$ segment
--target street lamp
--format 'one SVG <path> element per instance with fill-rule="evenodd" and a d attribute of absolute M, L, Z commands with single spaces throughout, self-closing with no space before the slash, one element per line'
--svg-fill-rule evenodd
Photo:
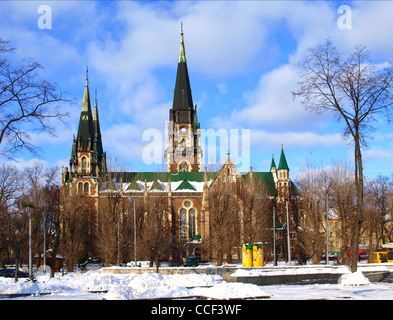
<path fill-rule="evenodd" d="M 32 204 L 28 203 L 22 203 L 22 207 L 26 208 L 28 213 L 29 223 L 29 278 L 32 279 L 33 275 L 32 269 L 33 263 L 32 243 L 32 219 L 33 219 L 32 215 L 32 211 L 34 208 L 34 206 Z"/>
<path fill-rule="evenodd" d="M 32 248 L 32 218 L 31 209 L 32 208 L 28 207 L 29 226 L 29 278 L 32 279 L 32 267 L 33 263 Z"/>
<path fill-rule="evenodd" d="M 134 204 L 134 254 L 135 268 L 137 265 L 137 241 L 136 224 L 136 201 L 135 197 L 134 200 L 130 195 L 128 199 L 131 203 L 133 200 Z"/>
<path fill-rule="evenodd" d="M 273 205 L 273 248 L 274 262 L 274 266 L 277 266 L 277 262 L 276 245 L 276 221 L 275 212 L 275 208 Z"/>
<path fill-rule="evenodd" d="M 328 199 L 328 195 L 326 198 L 326 265 L 329 265 L 329 224 L 328 226 L 329 220 L 329 216 Z"/>

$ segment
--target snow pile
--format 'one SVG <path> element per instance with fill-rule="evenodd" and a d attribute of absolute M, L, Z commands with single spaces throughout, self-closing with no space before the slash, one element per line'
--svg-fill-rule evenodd
<path fill-rule="evenodd" d="M 189 274 L 185 275 L 179 274 L 175 274 L 173 275 L 167 275 L 166 278 L 169 281 L 180 286 L 183 286 L 188 288 L 191 287 L 201 287 L 212 286 L 218 282 L 221 282 L 223 278 L 222 277 L 221 275 L 198 274 Z"/>
<path fill-rule="evenodd" d="M 34 294 L 40 291 L 39 285 L 31 281 L 20 281 L 20 279 L 17 283 L 13 283 L 8 286 L 4 287 L 2 291 L 1 289 L 1 294 L 27 294 L 25 293 L 31 294 L 29 293 Z"/>
<path fill-rule="evenodd" d="M 309 265 L 311 266 L 282 267 L 278 267 L 255 269 L 246 269 L 240 268 L 235 272 L 231 274 L 231 277 L 248 277 L 261 276 L 284 275 L 291 275 L 310 274 L 333 273 L 337 273 L 344 274 L 348 273 L 348 267 L 346 266 L 333 267 L 329 267 L 318 265 Z"/>
<path fill-rule="evenodd" d="M 369 279 L 365 277 L 361 271 L 359 269 L 357 272 L 351 273 L 343 274 L 339 280 L 339 284 L 351 286 L 364 285 L 369 285 L 370 283 Z"/>
<path fill-rule="evenodd" d="M 198 296 L 202 296 L 215 299 L 224 299 L 222 300 L 231 299 L 247 298 L 262 297 L 271 297 L 268 295 L 258 286 L 253 284 L 235 283 L 231 283 L 223 282 L 214 285 L 210 288 L 195 288 L 191 290 L 192 294 Z"/>
<path fill-rule="evenodd" d="M 147 273 L 143 273 L 143 274 L 133 278 L 126 282 L 120 283 L 110 288 L 106 295 L 105 293 L 104 299 L 109 300 L 118 300 L 141 299 L 150 299 L 174 297 L 186 297 L 190 295 L 189 290 L 183 286 L 180 286 L 167 279 L 163 275 L 155 273 L 151 274 Z"/>

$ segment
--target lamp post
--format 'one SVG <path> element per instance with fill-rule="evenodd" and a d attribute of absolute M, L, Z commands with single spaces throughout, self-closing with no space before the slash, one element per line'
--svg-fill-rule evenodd
<path fill-rule="evenodd" d="M 44 213 L 44 218 L 43 216 L 44 220 L 44 250 L 43 263 L 44 267 L 43 269 L 43 273 L 46 274 L 46 213 Z"/>
<path fill-rule="evenodd" d="M 273 205 L 273 248 L 274 262 L 274 266 L 277 266 L 277 262 L 276 245 L 276 223 L 275 212 L 275 208 Z"/>
<path fill-rule="evenodd" d="M 131 203 L 133 200 L 134 204 L 134 256 L 135 268 L 137 265 L 137 241 L 136 224 L 136 200 L 134 196 L 134 200 L 131 196 L 128 199 Z"/>
<path fill-rule="evenodd" d="M 32 279 L 32 267 L 33 263 L 32 246 L 32 219 L 31 208 L 28 209 L 29 225 L 29 278 Z"/>
<path fill-rule="evenodd" d="M 329 263 L 329 228 L 328 221 L 329 223 L 328 202 L 328 195 L 326 198 L 326 265 L 330 264 Z"/>
<path fill-rule="evenodd" d="M 288 206 L 288 202 L 286 202 L 286 209 L 287 227 L 287 237 L 288 255 L 288 260 L 290 266 L 291 264 L 291 254 L 290 237 L 290 230 L 289 219 Z"/>

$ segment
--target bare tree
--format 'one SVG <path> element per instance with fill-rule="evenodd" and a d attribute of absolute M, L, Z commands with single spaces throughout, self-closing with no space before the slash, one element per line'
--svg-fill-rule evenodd
<path fill-rule="evenodd" d="M 264 242 L 272 243 L 273 232 L 272 230 L 273 222 L 272 218 L 273 198 L 269 193 L 267 185 L 254 173 L 252 177 L 252 180 L 247 183 L 240 183 L 241 180 L 238 181 L 236 192 L 238 200 L 243 208 L 244 210 L 244 216 L 243 220 L 244 230 L 243 229 L 244 236 L 243 243 Z"/>
<path fill-rule="evenodd" d="M 332 183 L 332 194 L 330 198 L 331 205 L 335 212 L 339 220 L 340 226 L 338 233 L 339 238 L 341 239 L 340 254 L 341 263 L 348 265 L 350 264 L 349 258 L 348 258 L 351 251 L 351 246 L 352 236 L 351 231 L 355 227 L 356 221 L 356 210 L 357 206 L 356 197 L 356 186 L 353 171 L 345 161 L 344 163 L 338 163 L 331 169 Z M 350 255 L 353 256 L 357 259 L 357 251 Z"/>
<path fill-rule="evenodd" d="M 354 52 L 347 59 L 336 49 L 331 41 L 327 40 L 325 44 L 308 50 L 308 55 L 303 62 L 298 65 L 301 74 L 300 89 L 293 96 L 302 96 L 302 102 L 307 109 L 318 114 L 325 112 L 330 112 L 345 123 L 344 136 L 350 138 L 354 145 L 355 181 L 357 191 L 356 222 L 352 234 L 351 244 L 352 252 L 358 252 L 359 239 L 363 217 L 363 167 L 361 147 L 367 144 L 367 134 L 373 131 L 372 123 L 378 114 L 385 113 L 388 117 L 393 103 L 393 68 L 392 63 L 387 62 L 383 68 L 370 60 L 371 53 L 363 46 L 357 46 Z M 353 254 L 351 260 L 351 271 L 355 272 L 357 268 L 357 254 Z"/>
<path fill-rule="evenodd" d="M 313 263 L 316 264 L 320 262 L 321 257 L 325 242 L 325 236 L 323 232 L 324 226 L 323 227 L 324 215 L 326 212 L 326 202 L 327 198 L 323 188 L 326 177 L 326 173 L 322 167 L 314 168 L 307 164 L 306 170 L 299 174 L 296 181 L 300 196 L 302 200 L 301 202 L 302 222 L 301 229 L 302 231 L 299 236 L 299 249 L 302 253 L 302 255 L 312 257 Z"/>
<path fill-rule="evenodd" d="M 43 68 L 40 64 L 31 59 L 26 59 L 18 65 L 12 65 L 7 55 L 12 54 L 15 50 L 9 46 L 9 42 L 0 39 L 0 145 L 2 148 L 1 155 L 8 158 L 12 158 L 19 150 L 27 150 L 36 155 L 40 152 L 40 148 L 32 144 L 28 130 L 44 132 L 54 135 L 55 129 L 51 121 L 54 119 L 64 122 L 68 114 L 64 112 L 60 111 L 60 106 L 67 101 L 58 85 L 39 78 L 38 71 Z"/>
<path fill-rule="evenodd" d="M 89 208 L 80 201 L 80 195 L 75 192 L 70 188 L 65 188 L 61 191 L 60 198 L 60 206 L 62 207 L 60 220 L 61 220 L 62 231 L 60 247 L 61 252 L 64 254 L 66 261 L 68 271 L 73 272 L 74 267 L 85 254 L 86 250 L 88 234 L 88 216 Z"/>
<path fill-rule="evenodd" d="M 168 199 L 166 193 L 162 192 L 153 192 L 148 194 L 144 201 L 144 216 L 141 230 L 140 245 L 138 249 L 143 257 L 144 255 L 150 262 L 151 268 L 155 262 L 157 271 L 158 273 L 160 259 L 166 255 L 169 254 L 172 248 L 172 228 L 171 223 L 168 218 L 170 214 L 168 204 Z"/>
<path fill-rule="evenodd" d="M 114 190 L 109 187 L 103 192 L 99 199 L 99 211 L 97 217 L 97 234 L 95 238 L 95 246 L 97 253 L 103 260 L 105 265 L 116 264 L 120 265 L 128 255 L 127 248 L 131 238 L 130 233 L 130 222 L 131 218 L 126 207 L 125 200 L 120 191 L 116 189 Z"/>
<path fill-rule="evenodd" d="M 392 198 L 392 182 L 390 178 L 386 176 L 378 176 L 374 178 L 367 180 L 365 186 L 365 225 L 364 227 L 365 231 L 368 235 L 370 252 L 372 252 L 383 244 L 392 240 L 391 237 L 392 233 L 391 224 L 393 207 Z"/>
<path fill-rule="evenodd" d="M 28 240 L 27 225 L 27 213 L 21 206 L 21 199 L 23 194 L 22 190 L 23 186 L 20 172 L 14 167 L 15 166 L 2 164 L 0 168 L 0 259 L 4 268 L 4 260 L 8 258 L 12 254 L 14 255 L 16 268 L 15 277 L 15 282 L 18 282 L 18 269 L 21 262 L 22 251 L 26 246 Z"/>
<path fill-rule="evenodd" d="M 238 204 L 238 200 L 236 194 L 236 186 L 234 182 L 227 181 L 223 181 L 218 177 L 209 188 L 209 193 L 207 197 L 207 207 L 209 223 L 209 237 L 203 240 L 202 247 L 204 251 L 208 253 L 209 256 L 215 256 L 217 265 L 222 265 L 225 253 L 228 258 L 231 253 L 232 248 L 240 245 L 241 223 L 242 216 Z"/>

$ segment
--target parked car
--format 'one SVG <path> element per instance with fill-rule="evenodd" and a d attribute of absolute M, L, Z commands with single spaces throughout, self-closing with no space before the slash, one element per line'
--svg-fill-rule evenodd
<path fill-rule="evenodd" d="M 5 277 L 14 278 L 15 276 L 15 269 L 0 269 L 0 277 Z M 18 278 L 28 278 L 29 276 L 29 274 L 21 271 L 18 271 Z"/>
<path fill-rule="evenodd" d="M 195 255 L 188 255 L 190 256 L 186 256 L 186 258 L 183 258 L 184 267 L 185 266 L 198 266 L 198 264 L 197 259 Z"/>

